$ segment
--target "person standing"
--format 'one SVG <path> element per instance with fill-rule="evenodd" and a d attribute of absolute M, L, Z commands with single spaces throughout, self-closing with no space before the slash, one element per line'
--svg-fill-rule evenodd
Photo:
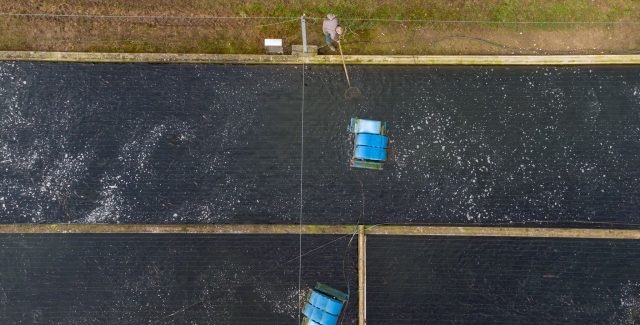
<path fill-rule="evenodd" d="M 338 42 L 340 41 L 340 37 L 342 33 L 342 28 L 339 24 L 337 17 L 333 14 L 328 14 L 326 19 L 323 22 L 323 32 L 325 36 L 325 41 L 327 45 L 331 51 L 336 51 L 335 47 L 332 45 L 332 41 Z"/>

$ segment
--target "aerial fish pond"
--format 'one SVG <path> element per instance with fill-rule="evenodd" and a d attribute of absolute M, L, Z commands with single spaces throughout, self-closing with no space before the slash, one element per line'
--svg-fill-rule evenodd
<path fill-rule="evenodd" d="M 324 224 L 383 223 L 402 224 L 480 224 L 630 227 L 640 223 L 640 70 L 637 66 L 553 67 L 354 66 L 349 68 L 350 83 L 362 92 L 358 98 L 344 99 L 345 77 L 340 66 L 306 65 L 303 81 L 301 66 L 101 64 L 2 62 L 0 72 L 0 223 L 298 223 L 301 165 L 302 181 L 303 224 Z M 388 124 L 389 152 L 382 171 L 351 169 L 353 150 L 348 126 L 352 117 L 384 121 Z M 303 86 L 305 91 L 304 118 L 301 108 Z"/>

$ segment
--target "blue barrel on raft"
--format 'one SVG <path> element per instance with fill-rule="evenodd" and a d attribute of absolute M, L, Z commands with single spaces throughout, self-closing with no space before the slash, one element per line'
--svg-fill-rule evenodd
<path fill-rule="evenodd" d="M 316 287 L 310 292 L 307 298 L 307 302 L 304 307 L 302 312 L 304 316 L 302 321 L 302 325 L 336 325 L 346 302 L 348 299 L 348 295 L 338 290 L 321 283 L 317 283 Z"/>
<path fill-rule="evenodd" d="M 353 136 L 353 155 L 350 163 L 351 167 L 378 170 L 382 170 L 384 163 L 387 159 L 387 150 L 388 146 L 387 127 L 386 122 L 356 118 L 352 116 L 349 129 Z"/>

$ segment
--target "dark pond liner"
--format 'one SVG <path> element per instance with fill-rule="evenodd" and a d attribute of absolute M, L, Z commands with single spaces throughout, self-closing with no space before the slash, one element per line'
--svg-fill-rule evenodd
<path fill-rule="evenodd" d="M 0 324 L 36 323 L 61 324 L 297 324 L 299 239 L 297 235 L 266 236 L 262 235 L 186 235 L 96 234 L 91 235 L 69 234 L 65 235 L 0 235 Z M 351 246 L 346 255 L 349 236 L 303 236 L 302 243 L 303 259 L 301 285 L 304 292 L 320 281 L 341 290 L 347 291 L 346 275 L 353 293 L 345 314 L 344 324 L 357 324 L 357 243 Z"/>
<path fill-rule="evenodd" d="M 352 85 L 362 91 L 362 97 L 348 101 L 343 97 L 346 83 L 341 66 L 307 66 L 305 81 L 304 131 L 301 135 L 301 66 L 98 64 L 3 62 L 0 67 L 0 223 L 297 223 L 299 219 L 301 142 L 304 138 L 303 186 L 304 224 L 351 224 L 361 217 L 364 223 L 477 224 L 637 227 L 640 222 L 640 69 L 636 66 L 565 67 L 455 67 L 353 66 L 349 68 Z M 351 149 L 347 127 L 351 116 L 388 121 L 391 144 L 390 161 L 381 173 L 348 169 Z"/>
<path fill-rule="evenodd" d="M 536 239 L 526 238 L 404 237 L 369 236 L 367 240 L 367 316 L 377 324 L 635 324 L 640 322 L 640 250 L 640 241 L 620 240 Z"/>

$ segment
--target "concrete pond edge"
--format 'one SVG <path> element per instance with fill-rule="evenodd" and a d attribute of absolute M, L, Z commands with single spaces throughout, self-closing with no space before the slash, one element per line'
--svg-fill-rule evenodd
<path fill-rule="evenodd" d="M 171 53 L 110 53 L 74 52 L 18 51 L 0 51 L 0 60 L 5 61 L 81 62 L 92 63 L 168 63 L 205 64 L 342 64 L 341 56 L 336 55 L 312 55 L 308 56 L 288 55 L 229 54 L 193 54 Z M 394 56 L 376 55 L 345 55 L 344 59 L 346 64 L 397 65 L 617 65 L 640 64 L 640 55 L 632 55 L 398 55 Z"/>
<path fill-rule="evenodd" d="M 445 236 L 468 237 L 517 237 L 540 238 L 573 238 L 596 239 L 625 239 L 640 240 L 640 229 L 571 228 L 521 227 L 450 226 L 385 225 L 309 225 L 287 224 L 278 225 L 273 224 L 128 224 L 0 224 L 0 234 L 126 234 L 226 234 L 302 235 L 350 235 L 362 232 L 366 235 L 399 236 Z"/>

